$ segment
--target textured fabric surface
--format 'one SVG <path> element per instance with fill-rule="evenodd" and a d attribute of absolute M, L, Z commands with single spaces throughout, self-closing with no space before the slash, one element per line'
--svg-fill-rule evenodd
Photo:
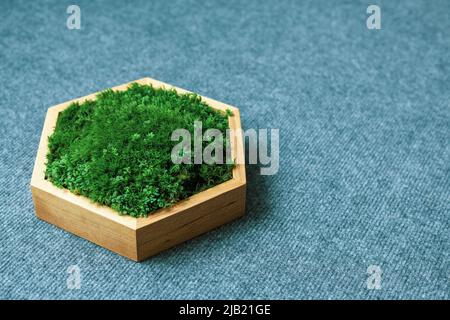
<path fill-rule="evenodd" d="M 278 298 L 311 299 L 427 298 L 450 299 L 450 0 L 419 1 L 254 1 L 75 1 L 81 8 L 82 30 L 67 30 L 66 23 L 68 1 L 17 1 L 1 0 L 0 5 L 0 139 L 1 143 L 0 184 L 0 298 L 72 298 L 167 299 L 174 298 Z M 161 254 L 143 263 L 135 263 L 35 218 L 29 183 L 46 110 L 50 106 L 109 87 L 147 76 L 172 84 L 239 107 L 245 128 L 280 128 L 280 171 L 274 176 L 260 176 L 258 166 L 248 166 L 247 215 L 241 219 Z M 382 11 L 382 30 L 367 30 L 366 24 L 368 4 L 379 4 Z M 368 265 L 378 265 L 382 272 L 381 290 L 369 290 L 366 283 Z M 67 267 L 77 264 L 81 271 L 81 290 L 69 290 L 66 285 Z"/>

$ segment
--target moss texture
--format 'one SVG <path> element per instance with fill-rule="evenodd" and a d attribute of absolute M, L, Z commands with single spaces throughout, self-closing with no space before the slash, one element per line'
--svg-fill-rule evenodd
<path fill-rule="evenodd" d="M 107 205 L 122 214 L 138 217 L 142 217 L 160 208 L 166 207 L 194 194 L 230 179 L 232 174 L 232 164 L 174 164 L 171 159 L 172 148 L 179 142 L 170 141 L 173 130 L 183 128 L 194 134 L 194 121 L 202 121 L 203 132 L 210 128 L 219 129 L 226 138 L 225 132 L 228 127 L 228 114 L 224 114 L 211 108 L 196 95 L 192 94 L 179 95 L 173 90 L 156 89 L 147 85 L 141 85 L 134 83 L 125 91 L 117 91 L 107 90 L 98 95 L 96 100 L 73 104 L 59 114 L 55 130 L 49 139 L 49 152 L 47 156 L 46 178 L 59 187 L 68 189 L 74 193 L 83 195 L 100 204 Z M 224 149 L 229 142 L 224 138 Z M 203 141 L 203 148 L 209 143 Z"/>

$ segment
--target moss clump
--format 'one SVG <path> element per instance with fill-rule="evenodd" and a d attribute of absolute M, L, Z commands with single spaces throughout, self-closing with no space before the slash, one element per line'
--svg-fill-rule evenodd
<path fill-rule="evenodd" d="M 166 207 L 194 194 L 230 179 L 232 174 L 232 164 L 174 164 L 171 159 L 172 148 L 180 142 L 170 140 L 173 130 L 180 128 L 187 129 L 193 136 L 194 130 L 194 121 L 202 121 L 203 131 L 212 128 L 220 130 L 224 137 L 228 124 L 227 115 L 213 109 L 203 102 L 199 96 L 192 94 L 179 95 L 173 90 L 156 89 L 151 86 L 133 83 L 126 91 L 117 91 L 107 90 L 98 95 L 96 100 L 72 104 L 59 115 L 54 133 L 49 138 L 49 151 L 47 158 L 46 178 L 59 187 L 68 189 L 74 193 L 83 195 L 100 204 L 107 205 L 122 214 L 138 217 L 142 217 L 160 208 Z M 229 141 L 224 138 L 224 150 Z M 208 144 L 204 141 L 203 148 Z"/>

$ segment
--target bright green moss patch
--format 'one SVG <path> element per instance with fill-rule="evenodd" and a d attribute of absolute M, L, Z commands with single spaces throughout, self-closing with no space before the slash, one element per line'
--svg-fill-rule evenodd
<path fill-rule="evenodd" d="M 225 131 L 229 128 L 227 115 L 213 109 L 203 102 L 199 96 L 192 94 L 180 95 L 172 90 L 156 89 L 147 85 L 132 84 L 126 91 L 116 91 L 108 90 L 98 95 L 96 100 L 73 104 L 59 114 L 55 130 L 49 139 L 49 152 L 47 156 L 46 178 L 59 187 L 68 189 L 74 193 L 83 195 L 98 203 L 109 206 L 120 213 L 137 217 L 145 216 L 158 208 L 166 207 L 194 194 L 221 183 L 231 178 L 232 165 L 222 164 L 174 164 L 171 159 L 171 151 L 178 141 L 171 141 L 171 134 L 176 129 L 183 128 L 194 134 L 194 121 L 202 121 L 203 132 L 211 128 L 219 129 L 225 138 Z M 224 138 L 224 149 L 227 142 Z M 203 148 L 208 144 L 204 141 Z"/>

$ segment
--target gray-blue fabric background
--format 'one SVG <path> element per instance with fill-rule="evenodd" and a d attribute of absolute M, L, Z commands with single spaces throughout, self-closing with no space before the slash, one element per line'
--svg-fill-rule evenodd
<path fill-rule="evenodd" d="M 66 9 L 73 1 L 19 1 L 1 0 L 0 5 L 0 241 L 0 298 L 117 298 L 121 299 L 236 298 L 353 299 L 386 298 L 450 299 L 450 0 L 352 1 L 258 1 L 254 0 L 198 1 L 75 1 L 81 8 L 81 30 L 68 30 Z M 135 263 L 36 219 L 29 187 L 32 169 L 46 110 L 50 106 L 146 76 L 166 82 L 239 107 L 245 128 L 280 128 L 280 171 L 274 176 L 260 176 L 258 166 L 249 166 L 247 208 L 245 217 L 152 258 L 143 263 Z M 369 4 L 381 5 L 382 30 L 367 30 L 366 9 Z M 383 271 L 381 290 L 369 290 L 366 283 L 368 265 L 379 265 Z M 81 290 L 69 290 L 66 285 L 67 267 L 77 264 L 81 270 Z"/>

